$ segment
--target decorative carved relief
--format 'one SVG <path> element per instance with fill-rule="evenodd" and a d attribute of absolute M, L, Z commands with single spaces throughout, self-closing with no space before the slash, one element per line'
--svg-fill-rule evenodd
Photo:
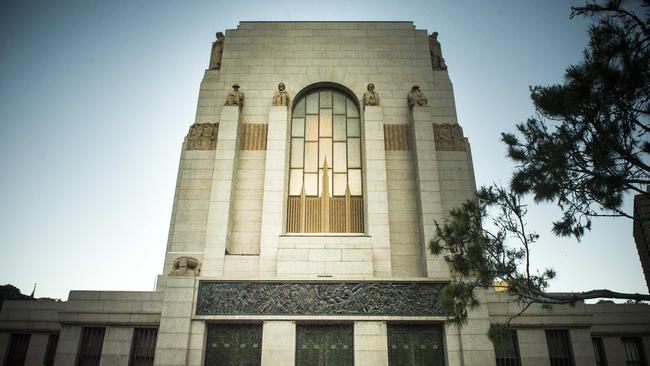
<path fill-rule="evenodd" d="M 385 148 L 386 151 L 402 151 L 411 149 L 409 136 L 408 131 L 408 125 L 404 124 L 384 124 L 384 128 Z"/>
<path fill-rule="evenodd" d="M 467 146 L 466 141 L 461 127 L 457 124 L 433 124 L 435 149 L 438 151 L 467 151 Z"/>
<path fill-rule="evenodd" d="M 186 139 L 186 150 L 215 150 L 218 137 L 218 123 L 196 123 L 191 126 Z"/>
<path fill-rule="evenodd" d="M 244 93 L 239 91 L 240 86 L 236 83 L 236 84 L 232 85 L 233 91 L 229 92 L 226 97 L 225 104 L 225 106 L 238 106 L 242 109 L 244 102 Z"/>
<path fill-rule="evenodd" d="M 266 146 L 268 125 L 266 124 L 242 124 L 241 127 L 240 150 L 266 150 Z"/>
<path fill-rule="evenodd" d="M 444 315 L 437 303 L 438 296 L 445 283 L 425 282 L 308 282 L 298 281 L 286 282 L 235 281 L 201 281 L 199 286 L 196 315 L 348 315 L 371 316 L 440 316 Z"/>
<path fill-rule="evenodd" d="M 190 257 L 183 256 L 176 259 L 173 264 L 172 269 L 170 273 L 171 276 L 198 276 L 200 273 L 200 261 L 194 258 Z"/>
<path fill-rule="evenodd" d="M 429 44 L 431 57 L 432 65 L 433 70 L 447 70 L 447 65 L 446 67 L 445 61 L 442 55 L 441 47 L 440 43 L 437 39 L 438 35 L 438 32 L 433 32 L 429 37 Z"/>
<path fill-rule="evenodd" d="M 216 40 L 213 42 L 212 47 L 210 61 L 209 65 L 209 69 L 220 69 L 222 56 L 225 37 L 222 32 L 216 32 Z"/>
<path fill-rule="evenodd" d="M 285 90 L 286 88 L 284 83 L 280 83 L 278 86 L 278 90 L 275 93 L 273 97 L 273 106 L 287 106 L 289 102 L 289 95 L 287 91 Z"/>
<path fill-rule="evenodd" d="M 423 106 L 427 105 L 427 99 L 425 95 L 423 94 L 418 85 L 413 85 L 411 90 L 408 94 L 407 96 L 407 100 L 409 108 L 414 108 L 412 107 L 416 105 L 419 106 Z"/>
<path fill-rule="evenodd" d="M 366 106 L 379 106 L 380 100 L 379 96 L 377 92 L 375 92 L 375 88 L 374 84 L 370 83 L 367 87 L 367 91 L 363 96 L 363 105 Z"/>

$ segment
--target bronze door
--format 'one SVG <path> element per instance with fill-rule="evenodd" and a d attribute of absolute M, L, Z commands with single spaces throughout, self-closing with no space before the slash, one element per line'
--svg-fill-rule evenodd
<path fill-rule="evenodd" d="M 406 324 L 388 324 L 388 342 L 389 366 L 444 366 L 444 346 L 443 342 L 442 329 L 440 325 L 426 324 L 422 325 Z"/>
<path fill-rule="evenodd" d="M 208 325 L 204 366 L 261 366 L 262 326 L 255 324 L 213 324 Z"/>
<path fill-rule="evenodd" d="M 353 325 L 297 325 L 296 330 L 296 366 L 352 366 L 354 362 L 353 335 Z"/>

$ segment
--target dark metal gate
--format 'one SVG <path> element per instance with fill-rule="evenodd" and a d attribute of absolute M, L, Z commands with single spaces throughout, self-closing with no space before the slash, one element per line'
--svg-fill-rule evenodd
<path fill-rule="evenodd" d="M 353 332 L 353 325 L 296 325 L 296 366 L 352 366 L 354 363 Z"/>
<path fill-rule="evenodd" d="M 262 326 L 255 324 L 208 324 L 205 358 L 204 366 L 256 366 L 261 365 Z"/>
<path fill-rule="evenodd" d="M 388 324 L 388 344 L 389 366 L 444 366 L 444 348 L 442 328 L 440 325 L 428 324 L 421 325 L 409 324 Z"/>

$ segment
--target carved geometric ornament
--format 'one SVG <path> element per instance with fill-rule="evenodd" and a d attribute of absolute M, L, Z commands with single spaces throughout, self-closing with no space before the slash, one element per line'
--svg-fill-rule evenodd
<path fill-rule="evenodd" d="M 200 281 L 196 311 L 196 315 L 335 315 L 380 316 L 445 316 L 437 304 L 440 291 L 447 284 L 435 282 L 399 282 L 393 281 L 377 282 L 373 281 L 357 282 L 261 281 Z"/>

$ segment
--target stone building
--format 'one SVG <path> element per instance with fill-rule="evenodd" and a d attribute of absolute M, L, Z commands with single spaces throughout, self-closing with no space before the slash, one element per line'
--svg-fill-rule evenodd
<path fill-rule="evenodd" d="M 483 305 L 470 313 L 468 323 L 460 329 L 448 323 L 435 301 L 441 288 L 452 277 L 444 259 L 430 254 L 426 247 L 434 232 L 434 222 L 475 193 L 470 146 L 457 119 L 452 86 L 437 35 L 415 28 L 412 22 L 241 22 L 237 28 L 218 35 L 201 85 L 195 120 L 183 142 L 165 260 L 153 292 L 71 291 L 67 302 L 33 301 L 7 301 L 0 312 L 0 359 L 7 365 L 375 365 L 540 365 L 643 365 L 650 350 L 650 313 L 646 305 L 582 304 L 532 309 L 515 321 L 511 340 L 496 348 L 485 335 L 490 325 L 520 311 L 504 294 L 479 293 Z"/>

